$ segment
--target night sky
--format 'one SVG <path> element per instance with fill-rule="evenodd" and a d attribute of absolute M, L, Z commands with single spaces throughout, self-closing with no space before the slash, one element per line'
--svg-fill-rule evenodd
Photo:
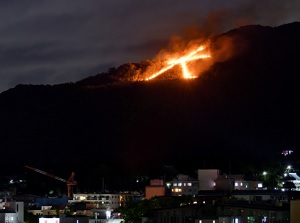
<path fill-rule="evenodd" d="M 220 1 L 202 0 L 190 0 L 186 1 L 178 0 L 167 1 L 149 0 L 140 1 L 136 0 L 116 1 L 83 0 L 37 1 L 0 1 L 0 13 L 1 17 L 0 28 L 0 93 L 21 84 L 55 84 L 79 81 L 83 78 L 107 71 L 108 68 L 115 67 L 128 62 L 139 62 L 143 60 L 153 58 L 169 41 L 172 36 L 181 34 L 187 29 L 194 27 L 209 34 L 221 33 L 243 25 L 256 24 L 271 26 L 276 26 L 300 20 L 300 4 L 298 0 L 283 1 L 265 0 L 260 2 L 235 0 Z"/>

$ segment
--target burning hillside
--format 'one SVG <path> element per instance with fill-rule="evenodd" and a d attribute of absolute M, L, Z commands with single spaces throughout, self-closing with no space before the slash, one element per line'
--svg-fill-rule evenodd
<path fill-rule="evenodd" d="M 212 64 L 212 58 L 210 50 L 210 40 L 196 40 L 198 39 L 187 42 L 182 40 L 179 40 L 183 42 L 179 44 L 170 43 L 167 49 L 162 49 L 152 60 L 145 60 L 138 63 L 130 63 L 124 64 L 116 68 L 111 68 L 105 73 L 97 74 L 96 76 L 87 78 L 76 83 L 78 84 L 83 85 L 90 85 L 92 79 L 93 81 L 92 85 L 115 84 L 127 82 L 145 81 L 154 80 L 152 79 L 160 80 L 181 79 L 179 78 L 189 79 L 196 78 Z"/>
<path fill-rule="evenodd" d="M 189 65 L 193 62 L 206 58 L 210 58 L 210 54 L 208 53 L 203 53 L 204 50 L 207 50 L 204 45 L 201 45 L 194 49 L 192 48 L 188 50 L 183 52 L 183 53 L 179 52 L 174 55 L 171 55 L 164 59 L 163 67 L 157 71 L 151 74 L 144 80 L 149 80 L 153 79 L 169 70 L 173 68 L 174 66 L 179 65 L 181 66 L 182 77 L 188 79 L 192 78 L 196 78 L 198 75 L 194 72 L 192 72 L 188 66 Z M 150 72 L 152 68 L 150 65 L 150 68 L 144 73 L 150 73 Z M 154 64 L 154 69 L 157 67 L 155 63 Z M 195 65 L 194 63 L 194 67 L 196 67 Z"/>
<path fill-rule="evenodd" d="M 77 84 L 87 86 L 97 86 L 111 84 L 115 84 L 153 80 L 188 79 L 198 78 L 204 72 L 208 70 L 215 62 L 226 60 L 233 56 L 234 43 L 235 39 L 221 36 L 217 37 L 211 38 L 204 38 L 186 39 L 180 37 L 172 38 L 177 40 L 171 40 L 168 46 L 160 51 L 152 60 L 145 60 L 138 63 L 130 63 L 124 64 L 116 68 L 115 67 L 111 68 L 105 73 L 98 74 L 95 76 L 84 79 L 76 83 Z"/>

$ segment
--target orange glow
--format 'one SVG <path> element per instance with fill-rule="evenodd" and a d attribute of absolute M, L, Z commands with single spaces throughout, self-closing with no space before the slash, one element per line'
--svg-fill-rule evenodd
<path fill-rule="evenodd" d="M 188 54 L 180 57 L 168 59 L 166 63 L 167 66 L 164 67 L 160 70 L 151 75 L 147 78 L 144 80 L 150 80 L 157 77 L 158 76 L 163 73 L 172 68 L 176 65 L 180 64 L 182 69 L 182 76 L 187 79 L 190 78 L 194 78 L 198 77 L 194 75 L 189 71 L 187 64 L 187 63 L 191 61 L 205 58 L 209 58 L 211 56 L 208 54 L 198 54 L 205 49 L 204 46 L 200 46 L 195 50 L 190 51 Z"/>

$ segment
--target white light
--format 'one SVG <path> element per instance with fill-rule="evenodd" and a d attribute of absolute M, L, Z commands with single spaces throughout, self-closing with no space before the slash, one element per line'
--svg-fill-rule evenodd
<path fill-rule="evenodd" d="M 59 223 L 60 221 L 60 219 L 58 218 L 45 218 L 41 217 L 43 218 L 39 218 L 39 223 Z"/>
<path fill-rule="evenodd" d="M 106 217 L 107 219 L 111 218 L 111 212 L 112 211 L 108 210 L 106 212 Z"/>

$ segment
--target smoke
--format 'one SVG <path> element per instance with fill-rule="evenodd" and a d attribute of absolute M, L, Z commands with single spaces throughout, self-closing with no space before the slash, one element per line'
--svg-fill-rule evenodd
<path fill-rule="evenodd" d="M 168 43 L 152 60 L 152 66 L 145 72 L 146 76 L 150 73 L 162 68 L 163 62 L 170 58 L 178 58 L 185 55 L 201 45 L 207 46 L 206 51 L 207 55 L 212 53 L 208 51 L 213 47 L 214 53 L 211 59 L 192 61 L 188 63 L 190 71 L 199 75 L 210 67 L 214 62 L 221 61 L 225 61 L 242 52 L 247 49 L 247 43 L 242 39 L 234 39 L 225 35 L 217 40 L 212 47 L 210 44 L 213 37 L 237 28 L 248 25 L 277 26 L 296 21 L 300 19 L 300 15 L 298 12 L 300 8 L 300 3 L 296 0 L 281 2 L 283 1 L 263 0 L 258 3 L 248 0 L 250 1 L 238 2 L 238 6 L 233 6 L 212 11 L 200 18 L 197 24 L 193 24 L 185 27 L 181 35 L 175 35 L 171 37 Z"/>
<path fill-rule="evenodd" d="M 212 12 L 209 13 L 205 19 L 200 22 L 200 26 L 212 29 L 209 31 L 217 33 L 225 32 L 231 29 L 237 28 L 241 26 L 250 25 L 277 26 L 293 22 L 300 20 L 300 16 L 299 12 L 300 8 L 300 2 L 297 0 L 279 1 L 281 0 L 264 0 L 256 2 L 250 0 L 242 2 L 239 1 L 237 5 L 230 8 L 223 9 Z"/>

